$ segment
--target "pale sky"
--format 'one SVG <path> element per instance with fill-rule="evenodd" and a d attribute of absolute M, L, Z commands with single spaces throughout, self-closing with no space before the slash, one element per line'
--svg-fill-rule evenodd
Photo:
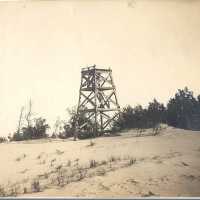
<path fill-rule="evenodd" d="M 33 112 L 46 118 L 51 127 L 59 115 L 64 120 L 67 116 L 66 108 L 77 104 L 79 92 L 81 67 L 86 67 L 94 64 L 104 68 L 112 68 L 119 102 L 122 107 L 128 104 L 135 105 L 140 104 L 145 105 L 155 97 L 164 104 L 180 88 L 187 86 L 194 91 L 195 96 L 200 93 L 200 1 L 185 0 L 137 0 L 133 1 L 117 0 L 97 1 L 79 0 L 74 1 L 40 1 L 0 2 L 0 131 L 0 135 L 6 136 L 16 130 L 20 107 L 27 104 L 30 97 L 33 100 Z"/>

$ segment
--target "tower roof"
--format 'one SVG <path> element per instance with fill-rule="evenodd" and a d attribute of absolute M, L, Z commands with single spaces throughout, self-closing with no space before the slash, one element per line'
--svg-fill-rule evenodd
<path fill-rule="evenodd" d="M 85 72 L 90 72 L 96 70 L 94 71 L 105 72 L 113 71 L 109 68 L 107 69 L 103 68 L 105 69 L 101 68 L 97 68 L 96 65 L 93 65 L 93 66 L 82 68 L 82 70 L 80 71 Z"/>

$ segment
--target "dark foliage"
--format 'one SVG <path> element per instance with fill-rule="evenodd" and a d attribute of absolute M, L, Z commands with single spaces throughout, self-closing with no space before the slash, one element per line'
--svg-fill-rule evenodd
<path fill-rule="evenodd" d="M 193 92 L 191 91 L 186 87 L 182 90 L 179 89 L 178 91 L 173 98 L 170 99 L 167 105 L 167 121 L 169 125 L 180 128 L 189 129 L 193 129 L 195 125 L 194 126 L 194 121 L 197 120 L 200 124 L 200 120 L 198 119 L 200 116 L 200 94 L 197 98 L 197 99 L 193 96 Z"/>
<path fill-rule="evenodd" d="M 59 138 L 64 139 L 68 138 L 73 136 L 73 131 L 71 126 L 70 123 L 65 123 L 63 126 L 64 131 L 59 133 L 58 136 Z"/>
<path fill-rule="evenodd" d="M 114 125 L 114 128 L 118 127 L 118 129 L 126 129 L 135 128 L 139 129 L 150 128 L 156 127 L 155 126 L 160 123 L 164 123 L 166 120 L 166 110 L 163 104 L 159 103 L 155 98 L 153 101 L 154 102 L 150 102 L 148 108 L 144 108 L 140 105 L 134 106 L 136 107 L 131 107 L 130 105 L 124 108 L 123 109 L 120 114 L 120 116 L 118 120 Z"/>
<path fill-rule="evenodd" d="M 171 126 L 185 129 L 189 129 L 200 130 L 200 94 L 195 98 L 192 91 L 191 91 L 186 87 L 182 90 L 178 90 L 174 97 L 169 100 L 166 107 L 161 103 L 159 103 L 155 98 L 152 103 L 151 101 L 146 109 L 139 105 L 134 107 L 128 106 L 122 109 L 120 116 L 116 123 L 115 122 L 113 126 L 113 130 L 118 130 L 134 128 L 140 129 L 149 128 L 153 128 L 157 127 L 161 123 L 166 123 Z"/>
<path fill-rule="evenodd" d="M 135 128 L 141 130 L 148 128 L 152 128 L 156 130 L 161 123 L 165 123 L 171 126 L 179 128 L 196 130 L 200 130 L 200 95 L 195 98 L 192 91 L 191 92 L 186 86 L 183 90 L 179 89 L 174 96 L 169 101 L 166 107 L 155 99 L 145 108 L 140 105 L 133 107 L 129 105 L 123 108 L 117 121 L 113 124 L 113 128 L 111 133 L 115 133 L 120 130 L 127 129 Z M 53 138 L 58 137 L 63 139 L 74 136 L 74 133 L 78 133 L 77 136 L 80 139 L 84 139 L 94 137 L 93 133 L 94 123 L 92 120 L 87 120 L 87 115 L 83 111 L 81 115 L 77 116 L 76 107 L 71 109 L 67 109 L 70 117 L 68 122 L 64 122 L 63 124 L 59 123 L 56 124 L 56 130 L 63 130 L 58 133 L 54 132 L 52 136 Z M 32 124 L 29 118 L 27 121 L 30 122 L 27 126 L 22 128 L 15 132 L 11 138 L 9 135 L 9 139 L 15 141 L 44 138 L 47 137 L 46 131 L 49 127 L 45 119 L 41 118 L 36 118 Z M 87 122 L 81 132 L 77 129 L 80 124 L 85 124 L 83 123 Z M 4 142 L 6 140 L 4 138 L 0 138 L 0 142 Z M 77 124 L 74 123 L 77 121 Z"/>
<path fill-rule="evenodd" d="M 149 127 L 154 127 L 158 124 L 161 123 L 165 123 L 166 121 L 166 109 L 164 105 L 165 104 L 160 103 L 155 99 L 154 98 L 153 102 L 150 102 L 147 110 L 147 122 Z"/>
<path fill-rule="evenodd" d="M 87 117 L 85 113 L 83 111 L 78 117 L 77 115 L 77 111 L 75 107 L 71 108 L 73 109 L 67 109 L 69 115 L 69 119 L 67 123 L 65 123 L 63 127 L 64 129 L 64 131 L 60 133 L 59 133 L 58 137 L 62 139 L 63 139 L 75 136 L 74 135 L 74 132 L 77 131 L 78 131 L 78 133 L 77 137 L 80 139 L 84 139 L 93 137 L 92 130 L 93 126 L 93 122 L 91 120 L 87 120 Z M 76 128 L 80 126 L 78 125 L 85 124 L 83 123 L 87 122 L 86 127 L 85 125 L 82 131 L 85 133 L 83 133 L 79 132 Z M 76 124 L 76 119 L 77 121 L 77 127 Z"/>
<path fill-rule="evenodd" d="M 0 137 L 0 143 L 4 143 L 8 141 L 6 137 Z"/>
<path fill-rule="evenodd" d="M 17 141 L 33 139 L 38 139 L 45 138 L 49 135 L 46 134 L 46 130 L 50 127 L 48 126 L 50 125 L 46 124 L 46 119 L 40 118 L 36 118 L 33 125 L 30 125 L 26 127 L 22 127 L 22 130 L 23 131 L 14 133 L 14 134 L 11 140 L 13 141 Z"/>

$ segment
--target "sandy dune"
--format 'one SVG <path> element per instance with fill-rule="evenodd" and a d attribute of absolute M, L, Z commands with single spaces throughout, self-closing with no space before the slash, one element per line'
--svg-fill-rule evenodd
<path fill-rule="evenodd" d="M 169 127 L 163 130 L 160 135 L 144 137 L 134 137 L 136 132 L 133 130 L 122 133 L 121 136 L 113 137 L 104 137 L 91 140 L 80 140 L 75 142 L 71 139 L 65 140 L 43 140 L 20 142 L 5 144 L 0 144 L 0 192 L 1 196 L 5 195 L 32 196 L 73 196 L 96 197 L 115 197 L 150 196 L 200 196 L 200 132 L 186 131 Z"/>

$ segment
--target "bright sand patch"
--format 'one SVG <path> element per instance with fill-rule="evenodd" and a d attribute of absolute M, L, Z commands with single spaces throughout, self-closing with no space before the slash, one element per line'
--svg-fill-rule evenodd
<path fill-rule="evenodd" d="M 200 132 L 195 132 L 169 128 L 163 130 L 161 135 L 144 137 L 133 137 L 134 130 L 122 134 L 122 136 L 114 137 L 108 137 L 93 139 L 94 145 L 90 145 L 90 140 L 80 140 L 75 142 L 70 139 L 66 140 L 42 140 L 4 144 L 0 144 L 0 183 L 7 191 L 10 187 L 16 189 L 18 193 L 28 193 L 26 194 L 19 194 L 19 196 L 71 196 L 104 197 L 158 196 L 200 196 Z M 37 192 L 37 184 L 33 186 L 34 181 L 39 182 L 39 189 L 42 192 Z M 11 187 L 15 183 L 17 184 Z"/>

